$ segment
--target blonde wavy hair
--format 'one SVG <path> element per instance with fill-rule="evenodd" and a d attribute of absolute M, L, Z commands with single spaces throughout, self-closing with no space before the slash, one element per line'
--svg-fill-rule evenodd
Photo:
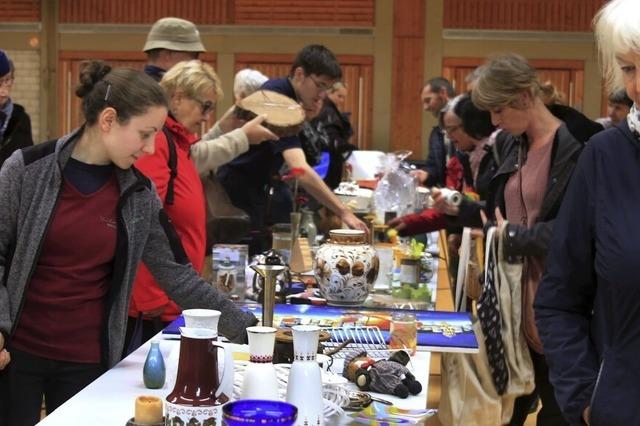
<path fill-rule="evenodd" d="M 472 101 L 479 109 L 488 110 L 508 106 L 520 109 L 524 107 L 521 103 L 521 94 L 526 91 L 534 98 L 540 96 L 540 85 L 535 68 L 530 65 L 524 57 L 514 53 L 506 53 L 489 58 L 487 62 L 477 69 L 477 78 L 472 93 Z"/>
<path fill-rule="evenodd" d="M 637 0 L 612 0 L 604 5 L 596 14 L 593 21 L 595 36 L 600 55 L 603 72 L 609 92 L 613 92 L 624 89 L 623 75 L 617 60 L 617 56 L 631 51 L 640 52 L 640 27 L 638 23 L 640 19 L 640 10 Z"/>
<path fill-rule="evenodd" d="M 170 98 L 176 91 L 181 90 L 187 96 L 193 98 L 198 98 L 206 91 L 212 89 L 216 95 L 216 99 L 220 100 L 223 96 L 223 92 L 221 86 L 221 82 L 214 69 L 209 65 L 199 60 L 192 60 L 180 62 L 167 71 L 160 82 L 160 84 Z"/>

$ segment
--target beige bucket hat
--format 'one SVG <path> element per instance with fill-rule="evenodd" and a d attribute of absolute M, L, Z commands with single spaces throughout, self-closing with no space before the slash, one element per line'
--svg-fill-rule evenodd
<path fill-rule="evenodd" d="M 204 52 L 206 51 L 202 43 L 198 29 L 192 22 L 182 19 L 174 17 L 165 17 L 155 22 L 148 34 L 146 42 L 143 49 L 144 52 L 154 49 L 162 48 L 176 51 L 195 52 Z"/>

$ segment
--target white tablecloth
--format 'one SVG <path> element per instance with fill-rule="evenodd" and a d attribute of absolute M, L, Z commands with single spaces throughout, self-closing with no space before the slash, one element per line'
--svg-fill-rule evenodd
<path fill-rule="evenodd" d="M 143 365 L 150 346 L 149 341 L 104 374 L 40 422 L 39 425 L 48 426 L 73 426 L 77 425 L 108 426 L 124 426 L 128 420 L 134 416 L 135 398 L 140 395 L 154 395 L 164 400 L 171 390 L 166 384 L 164 389 L 153 390 L 145 388 L 142 378 Z M 411 409 L 425 409 L 428 384 L 430 355 L 428 352 L 419 352 L 413 358 L 409 367 L 423 386 L 423 391 L 418 395 L 403 399 L 387 395 L 373 393 L 371 394 L 393 402 L 397 407 Z M 167 362 L 171 352 L 179 348 L 178 340 L 161 339 L 160 347 Z M 234 352 L 248 352 L 248 346 L 235 345 L 229 345 Z M 355 385 L 349 384 L 355 389 Z"/>

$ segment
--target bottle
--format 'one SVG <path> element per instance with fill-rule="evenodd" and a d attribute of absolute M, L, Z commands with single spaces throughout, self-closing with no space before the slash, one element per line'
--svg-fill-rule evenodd
<path fill-rule="evenodd" d="M 151 347 L 148 353 L 143 369 L 143 380 L 146 387 L 150 389 L 159 389 L 164 386 L 166 375 L 166 370 L 163 356 L 160 350 L 158 340 L 151 340 Z"/>

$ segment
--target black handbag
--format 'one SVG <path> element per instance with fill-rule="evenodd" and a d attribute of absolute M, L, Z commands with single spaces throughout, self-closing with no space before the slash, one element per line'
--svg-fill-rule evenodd
<path fill-rule="evenodd" d="M 247 235 L 251 228 L 251 220 L 249 215 L 243 210 L 234 206 L 231 201 L 226 191 L 213 172 L 209 172 L 208 176 L 201 178 L 205 197 L 207 244 L 208 249 L 215 243 L 235 243 Z"/>

